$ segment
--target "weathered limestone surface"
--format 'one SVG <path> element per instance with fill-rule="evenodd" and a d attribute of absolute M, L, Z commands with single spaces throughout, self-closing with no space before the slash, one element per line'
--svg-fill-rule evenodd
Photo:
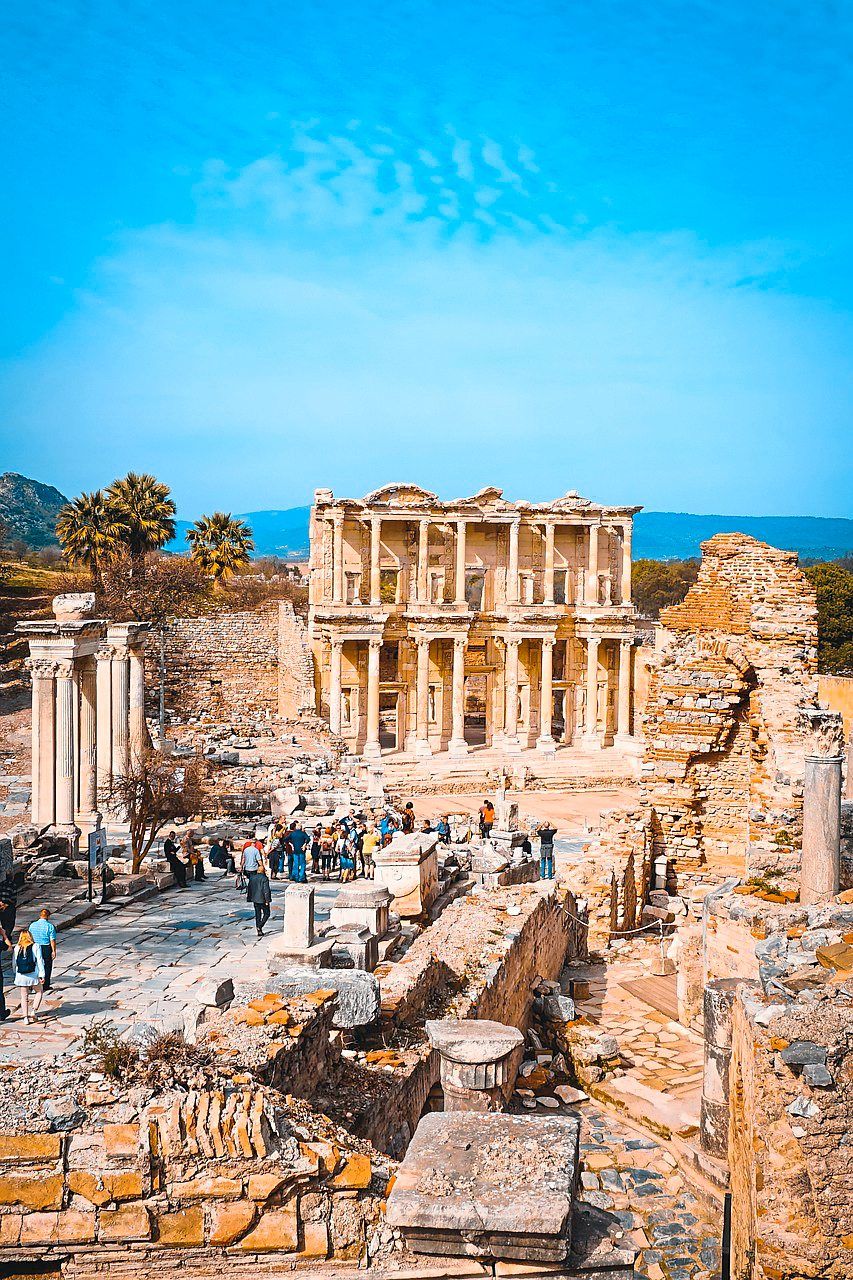
<path fill-rule="evenodd" d="M 376 850 L 374 856 L 374 883 L 386 889 L 392 896 L 392 906 L 395 913 L 404 918 L 416 918 L 428 911 L 438 894 L 437 836 L 413 833 L 395 835 L 385 847 Z"/>

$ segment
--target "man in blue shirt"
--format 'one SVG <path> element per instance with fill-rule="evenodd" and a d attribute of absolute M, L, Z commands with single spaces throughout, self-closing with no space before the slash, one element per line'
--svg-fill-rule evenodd
<path fill-rule="evenodd" d="M 57 932 L 55 927 L 50 920 L 50 912 L 47 908 L 43 908 L 40 913 L 39 918 L 30 925 L 29 931 L 32 936 L 34 945 L 39 946 L 44 966 L 44 972 L 43 991 L 50 989 L 53 963 L 56 955 L 56 944 Z"/>
<path fill-rule="evenodd" d="M 286 838 L 287 845 L 292 854 L 293 860 L 291 878 L 296 883 L 307 883 L 306 862 L 306 847 L 311 837 L 294 821 L 291 826 Z"/>

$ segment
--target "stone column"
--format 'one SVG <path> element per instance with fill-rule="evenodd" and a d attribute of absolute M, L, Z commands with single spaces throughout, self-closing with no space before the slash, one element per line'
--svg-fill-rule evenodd
<path fill-rule="evenodd" d="M 139 647 L 129 649 L 129 747 L 131 758 L 137 761 L 143 757 L 147 745 L 148 737 L 144 706 L 145 688 L 143 648 Z"/>
<path fill-rule="evenodd" d="M 61 834 L 72 837 L 78 833 L 74 823 L 76 782 L 74 728 L 74 709 L 76 690 L 74 675 L 74 663 L 70 660 L 62 660 L 57 664 L 56 683 L 56 801 L 55 826 Z"/>
<path fill-rule="evenodd" d="M 430 642 L 428 638 L 417 638 L 416 730 L 415 735 L 415 752 L 418 757 L 427 758 L 432 755 L 429 739 L 429 724 L 428 720 L 429 700 L 429 674 Z"/>
<path fill-rule="evenodd" d="M 343 641 L 333 638 L 330 643 L 330 677 L 329 700 L 329 716 L 330 730 L 332 734 L 339 736 L 341 731 L 341 717 L 342 695 L 341 681 L 342 647 Z"/>
<path fill-rule="evenodd" d="M 519 639 L 509 637 L 505 642 L 506 647 L 505 658 L 505 705 L 504 728 L 504 750 L 517 753 L 521 749 L 518 737 L 518 661 Z"/>
<path fill-rule="evenodd" d="M 485 1020 L 467 1019 L 442 1019 L 425 1023 L 430 1044 L 440 1055 L 440 1077 L 444 1095 L 445 1111 L 489 1112 L 502 1111 L 513 1086 L 523 1049 L 524 1035 L 514 1027 Z"/>
<path fill-rule="evenodd" d="M 424 604 L 428 603 L 429 534 L 430 520 L 422 517 L 419 522 L 418 554 L 417 565 L 417 582 L 416 599 L 419 604 Z"/>
<path fill-rule="evenodd" d="M 732 1011 L 737 989 L 742 979 L 715 979 L 705 987 L 703 1006 L 704 1012 L 704 1070 L 700 1117 L 700 1141 L 703 1151 L 720 1160 L 726 1160 L 728 1152 L 729 1107 L 729 1078 L 732 1049 Z"/>
<path fill-rule="evenodd" d="M 514 605 L 519 599 L 519 543 L 520 519 L 516 518 L 511 523 L 509 529 L 509 547 L 506 592 L 506 602 Z"/>
<path fill-rule="evenodd" d="M 632 585 L 631 581 L 632 561 L 632 523 L 626 523 L 623 530 L 622 549 L 621 594 L 621 602 L 628 605 L 631 601 Z"/>
<path fill-rule="evenodd" d="M 87 662 L 80 670 L 79 768 L 80 772 L 80 806 L 79 823 L 85 829 L 95 829 L 99 817 L 97 799 L 96 770 L 96 713 L 97 698 L 95 665 Z"/>
<path fill-rule="evenodd" d="M 845 799 L 849 800 L 853 800 L 853 731 L 852 729 L 848 739 L 846 753 L 846 770 L 845 793 Z"/>
<path fill-rule="evenodd" d="M 815 905 L 829 902 L 839 892 L 841 813 L 841 784 L 844 743 L 842 718 L 839 713 L 815 709 L 803 711 L 801 724 L 806 733 L 800 902 L 804 905 Z"/>
<path fill-rule="evenodd" d="M 56 694 L 55 684 L 56 664 L 53 660 L 37 658 L 29 662 L 32 680 L 32 786 L 31 809 L 33 824 L 39 828 L 54 824 L 56 816 L 55 775 L 56 748 L 55 742 Z"/>
<path fill-rule="evenodd" d="M 598 718 L 598 654 L 600 641 L 598 637 L 588 637 L 586 641 L 586 711 L 583 738 L 587 747 L 600 745 L 597 722 Z"/>
<path fill-rule="evenodd" d="M 369 598 L 371 606 L 378 607 L 381 603 L 381 585 L 380 562 L 381 538 L 381 516 L 370 516 L 370 579 Z"/>
<path fill-rule="evenodd" d="M 631 640 L 622 638 L 619 644 L 618 696 L 617 707 L 617 720 L 616 735 L 617 739 L 624 742 L 632 740 L 630 714 L 631 671 L 632 649 Z"/>
<path fill-rule="evenodd" d="M 540 696 L 540 730 L 536 745 L 543 754 L 553 755 L 555 751 L 555 744 L 552 734 L 553 690 L 553 657 L 554 639 L 546 637 L 542 642 Z"/>
<path fill-rule="evenodd" d="M 599 552 L 599 525 L 591 525 L 589 531 L 588 564 L 585 587 L 585 603 L 589 605 L 598 605 L 598 574 Z"/>
<path fill-rule="evenodd" d="M 129 762 L 129 658 L 126 650 L 116 648 L 113 652 L 111 671 L 112 752 L 111 771 L 113 779 L 127 775 Z"/>
<path fill-rule="evenodd" d="M 368 643 L 367 710 L 367 728 L 364 754 L 365 758 L 379 758 L 381 754 L 379 735 L 380 689 L 380 654 L 382 643 L 380 638 L 371 638 Z"/>
<path fill-rule="evenodd" d="M 343 533 L 344 515 L 343 510 L 334 511 L 332 518 L 333 524 L 333 589 L 332 598 L 334 603 L 342 603 L 344 598 L 343 543 Z"/>
<path fill-rule="evenodd" d="M 545 527 L 544 578 L 543 601 L 544 605 L 554 605 L 554 599 L 555 525 L 549 522 Z"/>
<path fill-rule="evenodd" d="M 112 784 L 112 648 L 108 645 L 97 650 L 96 657 L 96 755 L 98 803 L 103 807 L 108 800 Z"/>
<path fill-rule="evenodd" d="M 452 758 L 464 757 L 468 752 L 468 746 L 464 734 L 464 671 L 465 639 L 456 637 L 453 642 L 452 693 L 452 726 L 449 753 Z"/>
<path fill-rule="evenodd" d="M 455 593 L 455 603 L 462 606 L 466 605 L 465 575 L 466 561 L 466 541 L 467 525 L 465 520 L 459 519 L 456 523 Z"/>

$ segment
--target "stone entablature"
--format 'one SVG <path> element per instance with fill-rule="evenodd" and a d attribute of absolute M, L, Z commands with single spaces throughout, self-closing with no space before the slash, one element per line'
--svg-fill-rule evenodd
<path fill-rule="evenodd" d="M 85 594 L 58 596 L 53 601 L 54 619 L 19 622 L 15 631 L 29 641 L 32 688 L 32 822 L 74 842 L 82 831 L 95 829 L 108 802 L 114 779 L 127 774 L 129 760 L 143 751 L 148 741 L 144 709 L 144 648 L 149 625 L 140 623 L 112 623 L 91 618 L 95 596 Z"/>
<path fill-rule="evenodd" d="M 553 503 L 508 502 L 497 488 L 446 503 L 415 485 L 393 484 L 357 500 L 336 499 L 329 489 L 317 489 L 311 515 L 310 636 L 318 673 L 318 700 L 333 732 L 370 758 L 390 747 L 427 757 L 444 748 L 461 757 L 475 741 L 514 752 L 533 745 L 550 755 L 558 741 L 600 746 L 631 737 L 631 668 L 635 610 L 631 600 L 631 542 L 634 507 L 605 507 L 571 493 Z"/>

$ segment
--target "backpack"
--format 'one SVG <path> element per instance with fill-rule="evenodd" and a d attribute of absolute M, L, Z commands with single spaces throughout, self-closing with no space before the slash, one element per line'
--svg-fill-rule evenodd
<path fill-rule="evenodd" d="M 16 968 L 19 973 L 29 975 L 35 973 L 37 968 L 33 945 L 19 949 L 16 959 Z"/>

